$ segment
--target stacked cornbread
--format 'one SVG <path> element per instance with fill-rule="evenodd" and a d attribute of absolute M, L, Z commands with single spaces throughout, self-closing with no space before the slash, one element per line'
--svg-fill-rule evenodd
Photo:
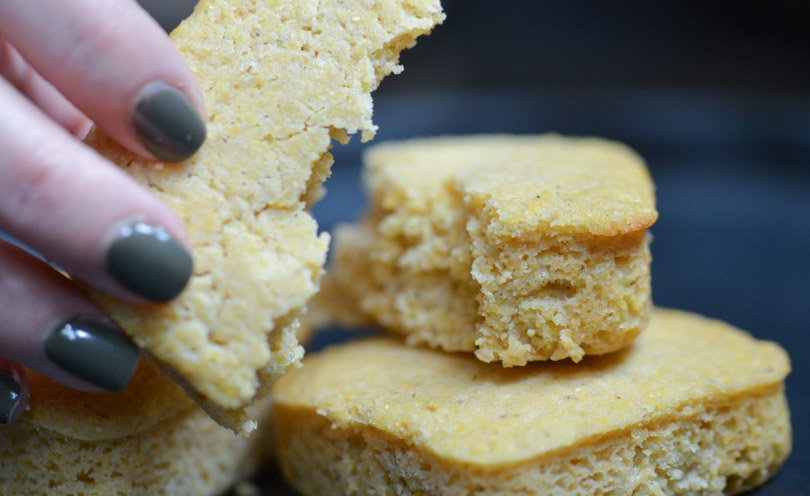
<path fill-rule="evenodd" d="M 478 136 L 422 140 L 374 147 L 366 156 L 365 178 L 372 204 L 366 219 L 336 231 L 335 261 L 314 313 L 346 322 L 372 322 L 405 339 L 380 338 L 347 343 L 306 359 L 302 368 L 288 372 L 273 388 L 278 455 L 286 479 L 304 495 L 359 494 L 397 495 L 728 494 L 743 491 L 766 481 L 788 456 L 792 438 L 783 384 L 790 365 L 784 350 L 716 321 L 681 312 L 651 308 L 647 228 L 656 220 L 653 186 L 642 160 L 627 147 L 602 140 L 539 136 Z"/>
<path fill-rule="evenodd" d="M 405 334 L 408 345 L 422 343 L 449 351 L 473 351 L 483 362 L 500 361 L 507 366 L 525 365 L 528 361 L 570 358 L 578 362 L 585 354 L 600 354 L 625 348 L 648 323 L 650 310 L 650 260 L 646 230 L 657 219 L 652 182 L 641 159 L 625 146 L 598 139 L 567 139 L 552 135 L 537 137 L 496 136 L 416 141 L 375 147 L 366 155 L 366 179 L 372 201 L 371 212 L 362 223 L 338 228 L 332 277 L 341 291 L 351 295 L 361 312 L 395 333 Z"/>

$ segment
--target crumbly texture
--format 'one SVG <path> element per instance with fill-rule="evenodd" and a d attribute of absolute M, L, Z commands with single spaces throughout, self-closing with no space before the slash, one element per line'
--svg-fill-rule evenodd
<path fill-rule="evenodd" d="M 249 477 L 266 455 L 269 427 L 248 439 L 218 425 L 200 408 L 189 399 L 181 388 L 150 367 L 143 364 L 130 384 L 122 393 L 83 393 L 72 390 L 32 373 L 30 408 L 16 424 L 0 427 L 0 495 L 24 494 L 28 496 L 119 496 L 188 495 L 210 496 L 222 494 L 239 479 Z M 270 414 L 269 398 L 252 405 L 250 413 L 258 419 Z"/>
<path fill-rule="evenodd" d="M 285 477 L 302 495 L 363 494 L 394 495 L 593 495 L 598 494 L 711 495 L 742 492 L 766 481 L 790 454 L 792 432 L 782 384 L 790 368 L 787 354 L 776 344 L 760 341 L 725 324 L 682 312 L 656 309 L 648 329 L 627 350 L 574 363 L 539 363 L 508 369 L 463 355 L 416 349 L 389 338 L 348 343 L 305 359 L 303 368 L 290 372 L 273 387 L 278 456 Z"/>
<path fill-rule="evenodd" d="M 657 218 L 653 185 L 642 159 L 627 147 L 606 140 L 544 136 L 477 136 L 420 140 L 374 146 L 365 157 L 365 178 L 371 201 L 370 213 L 362 222 L 336 230 L 334 274 L 327 277 L 338 292 L 353 296 L 358 312 L 394 332 L 406 335 L 408 344 L 424 344 L 450 351 L 473 351 L 482 362 L 500 361 L 506 366 L 524 365 L 529 361 L 572 358 L 575 362 L 590 354 L 602 354 L 626 347 L 648 323 L 650 308 L 650 258 L 646 230 Z M 343 323 L 364 319 L 345 315 L 345 309 L 334 318 Z"/>
<path fill-rule="evenodd" d="M 304 353 L 294 338 L 298 314 L 318 288 L 329 237 L 318 233 L 316 222 L 305 209 L 322 194 L 321 182 L 328 176 L 333 157 L 328 152 L 333 138 L 345 143 L 349 134 L 361 131 L 365 140 L 373 136 L 371 93 L 385 75 L 401 71 L 397 55 L 444 18 L 438 0 L 304 0 L 290 3 L 273 0 L 203 0 L 171 36 L 197 77 L 206 98 L 208 138 L 196 155 L 183 164 L 164 164 L 135 157 L 97 130 L 87 142 L 150 188 L 186 222 L 193 246 L 194 273 L 184 293 L 170 304 L 133 306 L 96 293 L 94 297 L 170 376 L 182 384 L 219 422 L 243 433 L 255 425 L 242 409 Z"/>

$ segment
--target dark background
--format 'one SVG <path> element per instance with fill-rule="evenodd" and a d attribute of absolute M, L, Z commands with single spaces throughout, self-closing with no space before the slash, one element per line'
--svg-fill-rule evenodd
<path fill-rule="evenodd" d="M 789 351 L 795 368 L 786 383 L 794 424 L 794 452 L 777 477 L 754 495 L 795 495 L 810 494 L 810 295 L 810 3 L 796 0 L 754 1 L 524 1 L 444 0 L 448 21 L 401 58 L 406 72 L 385 80 L 375 96 L 375 122 L 381 127 L 375 142 L 429 135 L 489 132 L 536 133 L 554 131 L 569 134 L 597 135 L 626 142 L 645 156 L 656 184 L 660 219 L 653 228 L 653 293 L 656 304 L 690 310 L 727 321 L 760 337 L 777 341 Z M 358 179 L 361 145 L 356 139 L 346 147 L 336 147 L 333 178 L 326 183 L 330 193 L 314 210 L 324 229 L 361 213 L 364 202 Z M 265 494 L 287 494 L 272 472 L 261 477 Z M 193 1 L 142 0 L 146 3 L 182 10 Z"/>

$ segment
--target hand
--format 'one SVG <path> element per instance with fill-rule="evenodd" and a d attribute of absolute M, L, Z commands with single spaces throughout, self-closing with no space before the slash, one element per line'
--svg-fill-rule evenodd
<path fill-rule="evenodd" d="M 78 279 L 112 295 L 135 302 L 169 301 L 183 289 L 192 272 L 189 244 L 183 223 L 157 198 L 108 161 L 81 143 L 93 122 L 128 149 L 143 156 L 169 162 L 184 161 L 198 149 L 205 137 L 203 98 L 195 78 L 162 29 L 132 0 L 1 0 L 0 5 L 0 231 L 5 231 Z M 28 392 L 24 366 L 66 385 L 83 390 L 120 390 L 127 384 L 137 366 L 138 350 L 109 319 L 67 278 L 37 258 L 0 238 L 0 379 L 0 424 L 15 420 L 24 409 Z"/>

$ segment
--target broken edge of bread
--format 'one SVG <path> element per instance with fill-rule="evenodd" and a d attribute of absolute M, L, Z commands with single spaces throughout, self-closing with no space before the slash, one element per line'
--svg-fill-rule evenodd
<path fill-rule="evenodd" d="M 217 421 L 238 432 L 248 433 L 256 424 L 243 410 L 277 377 L 303 356 L 295 337 L 298 316 L 318 287 L 326 254 L 329 235 L 320 233 L 307 207 L 323 194 L 321 183 L 328 175 L 333 160 L 329 150 L 333 139 L 346 143 L 350 134 L 361 132 L 365 140 L 374 136 L 371 93 L 386 75 L 399 72 L 398 55 L 445 18 L 438 0 L 334 1 L 202 0 L 191 15 L 171 35 L 203 88 L 208 116 L 208 139 L 195 156 L 182 164 L 166 164 L 137 158 L 96 129 L 86 141 L 158 195 L 186 222 L 193 248 L 194 273 L 185 291 L 170 304 L 132 305 L 95 292 L 92 297 L 115 319 L 158 366 L 186 389 Z"/>
<path fill-rule="evenodd" d="M 628 346 L 647 325 L 651 308 L 650 255 L 646 230 L 656 219 L 654 188 L 643 160 L 625 145 L 601 139 L 544 135 L 536 136 L 482 135 L 420 139 L 371 146 L 365 156 L 364 180 L 372 203 L 364 220 L 335 229 L 334 271 L 327 275 L 323 296 L 316 296 L 314 323 L 323 323 L 329 313 L 337 323 L 374 322 L 394 333 L 404 335 L 408 343 L 453 351 L 473 352 L 484 362 L 500 361 L 504 366 L 522 366 L 531 361 L 573 359 L 612 352 Z M 329 305 L 337 296 L 354 304 Z"/>

